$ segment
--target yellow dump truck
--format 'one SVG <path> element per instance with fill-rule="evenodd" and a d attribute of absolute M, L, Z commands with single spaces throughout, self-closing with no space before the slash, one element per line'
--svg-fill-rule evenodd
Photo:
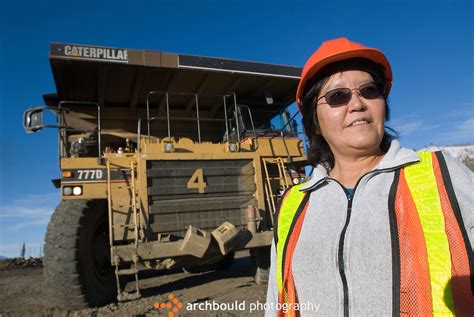
<path fill-rule="evenodd" d="M 114 300 L 134 299 L 140 296 L 139 271 L 143 269 L 166 269 L 178 267 L 192 272 L 230 267 L 236 250 L 250 249 L 257 283 L 264 283 L 268 277 L 269 253 L 273 232 L 274 213 L 285 189 L 304 180 L 304 146 L 295 129 L 296 124 L 286 108 L 293 103 L 301 69 L 297 67 L 159 52 L 61 43 L 52 43 L 49 57 L 57 92 L 44 95 L 45 106 L 27 109 L 24 114 L 23 125 L 27 132 L 36 132 L 46 127 L 58 129 L 59 164 L 61 177 L 52 181 L 61 191 L 61 199 L 48 225 L 44 250 L 44 272 L 47 290 L 58 304 L 71 308 L 103 305 Z M 134 284 L 133 291 L 124 292 L 125 281 Z M 45 116 L 50 110 L 55 116 Z"/>

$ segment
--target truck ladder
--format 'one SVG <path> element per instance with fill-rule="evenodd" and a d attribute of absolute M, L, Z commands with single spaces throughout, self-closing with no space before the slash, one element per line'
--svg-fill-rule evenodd
<path fill-rule="evenodd" d="M 271 180 L 278 180 L 281 185 L 285 190 L 291 186 L 286 176 L 284 163 L 282 157 L 276 157 L 278 158 L 270 159 L 266 158 L 262 160 L 265 174 L 265 192 L 267 200 L 271 213 L 272 220 L 273 222 L 273 216 L 276 211 L 277 199 L 277 195 L 273 192 L 271 184 Z M 270 176 L 268 170 L 268 166 L 272 164 L 276 165 L 278 170 L 278 176 Z"/>
<path fill-rule="evenodd" d="M 132 213 L 133 219 L 132 224 L 120 224 L 118 225 L 114 223 L 114 215 L 115 211 L 113 208 L 113 193 L 114 191 L 111 180 L 111 166 L 110 161 L 108 158 L 106 163 L 107 169 L 107 185 L 108 205 L 109 227 L 109 238 L 111 251 L 115 240 L 114 233 L 114 228 L 117 226 L 127 229 L 132 229 L 134 233 L 134 242 L 135 250 L 138 249 L 139 236 L 138 229 L 138 217 L 140 206 L 138 199 L 138 195 L 136 183 L 136 161 L 130 161 L 130 168 L 119 167 L 121 171 L 129 172 L 130 176 L 130 181 L 126 181 L 126 186 L 115 189 L 128 189 L 131 194 L 130 208 L 129 213 Z M 115 268 L 115 272 L 117 287 L 117 297 L 118 301 L 133 300 L 141 297 L 139 285 L 138 271 L 139 273 L 138 265 L 139 259 L 136 251 L 132 258 L 134 263 L 131 263 L 129 268 L 122 268 L 126 265 L 121 265 L 119 256 L 114 258 Z M 121 289 L 121 276 L 129 276 L 134 275 L 135 292 L 127 292 Z"/>

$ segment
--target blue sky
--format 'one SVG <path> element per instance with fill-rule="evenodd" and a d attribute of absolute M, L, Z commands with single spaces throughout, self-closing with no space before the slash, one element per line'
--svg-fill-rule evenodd
<path fill-rule="evenodd" d="M 324 40 L 343 37 L 383 50 L 392 64 L 394 81 L 390 99 L 392 118 L 388 124 L 400 133 L 402 145 L 418 149 L 428 145 L 474 144 L 473 62 L 473 41 L 474 17 L 472 0 L 454 1 L 348 1 L 181 1 L 15 1 L 3 0 L 0 5 L 0 152 L 0 255 L 18 256 L 22 242 L 26 242 L 28 255 L 35 255 L 39 253 L 50 214 L 59 200 L 59 194 L 49 180 L 59 176 L 55 130 L 45 130 L 29 136 L 22 130 L 21 121 L 22 113 L 27 107 L 43 105 L 42 94 L 56 91 L 48 60 L 50 41 L 153 50 L 301 66 L 305 61 Z"/>

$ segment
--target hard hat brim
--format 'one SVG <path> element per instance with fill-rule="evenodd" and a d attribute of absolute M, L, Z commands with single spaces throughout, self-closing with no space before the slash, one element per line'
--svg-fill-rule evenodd
<path fill-rule="evenodd" d="M 332 63 L 353 58 L 365 58 L 378 64 L 381 66 L 385 76 L 385 96 L 388 96 L 392 83 L 392 72 L 390 64 L 383 53 L 377 49 L 369 48 L 364 48 L 362 49 L 358 49 L 337 53 L 327 57 L 315 63 L 307 70 L 303 69 L 303 75 L 298 86 L 296 98 L 297 104 L 300 111 L 302 114 L 302 107 L 301 103 L 306 84 L 309 80 L 319 72 L 324 67 Z"/>

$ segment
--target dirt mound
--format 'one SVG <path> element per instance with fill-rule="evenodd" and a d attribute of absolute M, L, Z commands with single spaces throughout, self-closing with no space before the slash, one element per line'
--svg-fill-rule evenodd
<path fill-rule="evenodd" d="M 38 267 L 42 267 L 42 258 L 30 258 L 26 259 L 22 258 L 11 258 L 13 259 L 8 259 L 0 260 L 0 271 L 10 270 L 14 269 L 25 268 Z"/>

